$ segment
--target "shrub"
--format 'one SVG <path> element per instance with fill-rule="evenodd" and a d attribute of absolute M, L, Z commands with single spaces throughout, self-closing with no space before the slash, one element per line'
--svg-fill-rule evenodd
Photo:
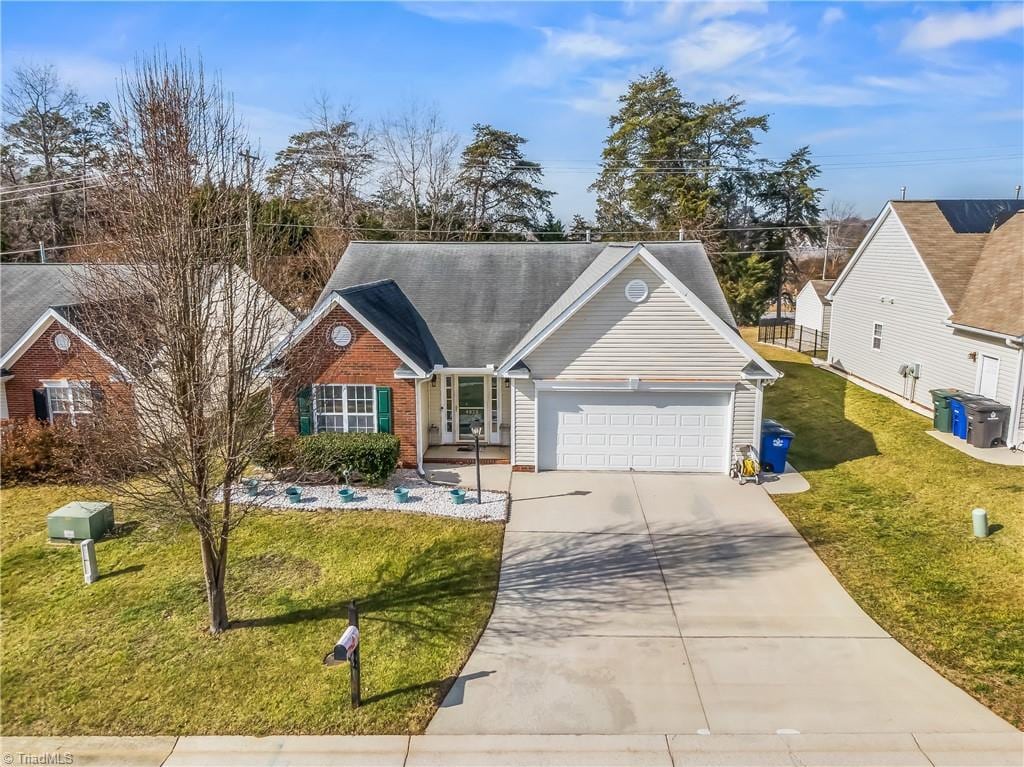
<path fill-rule="evenodd" d="M 60 423 L 53 425 L 33 419 L 18 419 L 5 426 L 0 439 L 0 470 L 4 483 L 30 482 L 71 481 L 76 480 L 82 454 L 82 445 L 73 427 Z"/>
<path fill-rule="evenodd" d="M 265 469 L 273 471 L 297 465 L 299 461 L 298 438 L 291 436 L 275 436 L 266 438 L 255 451 L 253 457 L 256 463 Z"/>
<path fill-rule="evenodd" d="M 400 440 L 393 435 L 384 433 L 325 433 L 298 439 L 298 449 L 302 466 L 306 471 L 326 471 L 340 482 L 346 481 L 346 472 L 355 471 L 368 483 L 376 485 L 383 484 L 397 468 L 399 456 Z"/>

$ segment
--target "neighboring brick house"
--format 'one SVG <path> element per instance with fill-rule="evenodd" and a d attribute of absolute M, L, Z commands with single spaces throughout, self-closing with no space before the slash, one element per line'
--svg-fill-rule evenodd
<path fill-rule="evenodd" d="M 697 241 L 640 243 L 491 243 L 356 242 L 350 243 L 312 312 L 268 358 L 266 368 L 276 374 L 277 434 L 309 434 L 327 431 L 392 431 L 401 438 L 401 463 L 422 469 L 423 463 L 471 461 L 473 441 L 480 438 L 490 462 L 511 462 L 518 471 L 554 469 L 727 472 L 734 447 L 759 444 L 763 388 L 781 376 L 740 335 L 703 247 Z"/>
<path fill-rule="evenodd" d="M 0 314 L 0 419 L 7 420 L 33 418 L 46 421 L 65 420 L 73 424 L 102 406 L 128 407 L 131 397 L 131 377 L 117 362 L 115 349 L 102 349 L 90 338 L 80 317 L 81 297 L 77 286 L 84 284 L 89 264 L 36 264 L 10 263 L 0 265 Z M 283 334 L 294 324 L 294 317 L 275 301 Z"/>

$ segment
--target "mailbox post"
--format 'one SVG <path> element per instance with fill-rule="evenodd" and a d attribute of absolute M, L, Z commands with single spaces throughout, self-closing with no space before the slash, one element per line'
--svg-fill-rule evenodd
<path fill-rule="evenodd" d="M 358 609 L 354 600 L 349 603 L 348 612 L 349 626 L 355 629 L 355 644 L 351 654 L 350 663 L 351 693 L 351 701 L 354 708 L 358 708 L 361 704 L 360 656 L 359 646 L 358 641 L 359 637 L 358 628 Z"/>

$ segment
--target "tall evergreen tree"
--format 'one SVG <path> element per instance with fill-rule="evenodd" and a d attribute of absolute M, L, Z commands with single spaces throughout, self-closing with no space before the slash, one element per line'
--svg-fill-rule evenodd
<path fill-rule="evenodd" d="M 531 224 L 547 212 L 550 200 L 554 193 L 541 187 L 543 172 L 540 165 L 525 158 L 522 148 L 528 140 L 517 134 L 497 129 L 489 125 L 475 124 L 473 139 L 462 151 L 459 178 L 459 184 L 464 195 L 467 220 L 465 239 L 480 239 L 482 232 L 507 231 L 511 233 L 529 230 Z"/>

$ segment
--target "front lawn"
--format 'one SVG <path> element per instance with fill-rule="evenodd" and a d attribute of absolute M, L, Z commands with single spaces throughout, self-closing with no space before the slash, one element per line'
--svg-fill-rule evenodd
<path fill-rule="evenodd" d="M 830 373 L 813 368 L 806 356 L 769 346 L 756 347 L 786 374 L 766 395 L 765 415 L 780 421 L 797 433 L 789 457 L 812 485 L 809 492 L 774 499 L 859 604 L 892 635 L 938 671 L 1018 727 L 1024 726 L 1024 469 L 987 464 L 968 457 L 925 434 L 930 422 L 881 396 L 873 394 Z M 985 507 L 995 534 L 985 541 L 971 537 L 971 509 Z"/>
<path fill-rule="evenodd" d="M 96 543 L 101 580 L 89 587 L 83 586 L 78 547 L 46 543 L 45 514 L 70 500 L 103 497 L 82 487 L 36 486 L 0 490 L 2 509 L 2 718 L 4 735 L 420 733 L 472 648 L 489 615 L 497 584 L 503 526 L 398 513 L 268 512 L 247 520 L 235 533 L 229 569 L 229 608 L 234 628 L 219 637 L 209 637 L 197 538 L 189 529 L 155 529 L 145 520 L 120 517 L 121 534 Z M 363 708 L 350 708 L 348 667 L 325 668 L 321 662 L 346 625 L 346 604 L 354 596 L 361 605 Z"/>

